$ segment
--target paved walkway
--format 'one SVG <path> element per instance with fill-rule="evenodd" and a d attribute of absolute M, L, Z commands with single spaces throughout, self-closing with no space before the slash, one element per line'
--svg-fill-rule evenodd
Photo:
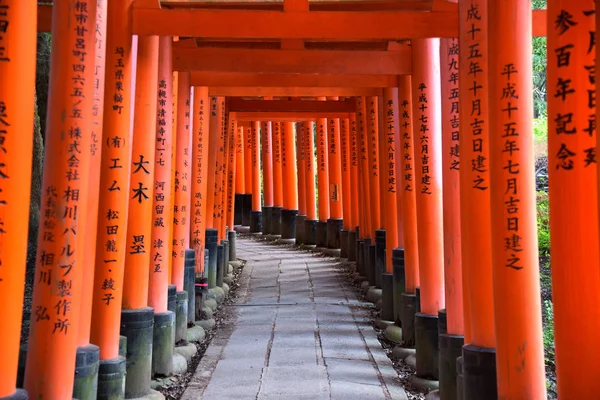
<path fill-rule="evenodd" d="M 385 354 L 368 319 L 368 305 L 358 301 L 354 288 L 348 285 L 336 269 L 337 262 L 333 259 L 320 257 L 307 252 L 238 237 L 238 257 L 247 261 L 241 276 L 236 304 L 225 309 L 228 320 L 213 339 L 182 399 L 389 399 L 406 399 L 406 395 L 400 384 L 390 361 Z"/>

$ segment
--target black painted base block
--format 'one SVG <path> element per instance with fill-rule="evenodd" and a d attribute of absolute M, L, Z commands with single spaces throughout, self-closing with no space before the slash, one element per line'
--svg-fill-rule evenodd
<path fill-rule="evenodd" d="M 392 250 L 393 287 L 394 317 L 395 325 L 402 327 L 401 319 L 403 305 L 402 300 L 402 293 L 406 291 L 405 280 L 404 250 L 404 249 L 397 248 Z"/>
<path fill-rule="evenodd" d="M 456 363 L 456 374 L 457 372 L 456 386 L 457 390 L 456 397 L 459 400 L 464 400 L 464 373 L 463 368 L 464 370 L 463 357 L 461 356 L 457 358 Z"/>
<path fill-rule="evenodd" d="M 243 194 L 242 207 L 242 221 L 241 225 L 244 226 L 250 226 L 251 221 L 252 201 L 252 194 Z"/>
<path fill-rule="evenodd" d="M 295 244 L 297 245 L 301 245 L 305 243 L 305 237 L 306 219 L 306 215 L 297 215 L 296 217 L 296 221 L 295 225 L 296 229 L 295 237 L 296 239 Z"/>
<path fill-rule="evenodd" d="M 304 239 L 304 244 L 309 246 L 313 246 L 316 245 L 316 239 L 317 225 L 318 221 L 314 220 L 308 220 L 308 218 L 305 222 Z"/>
<path fill-rule="evenodd" d="M 237 232 L 233 231 L 229 231 L 228 233 L 229 251 L 229 261 L 236 261 L 237 259 L 236 245 L 237 243 Z"/>
<path fill-rule="evenodd" d="M 384 273 L 382 276 L 382 291 L 381 318 L 386 321 L 394 321 L 394 315 L 393 288 L 393 278 L 394 280 L 393 274 Z"/>
<path fill-rule="evenodd" d="M 30 397 L 28 397 L 28 393 L 23 389 L 16 389 L 14 393 L 8 396 L 2 397 L 0 397 L 0 400 L 26 400 Z"/>
<path fill-rule="evenodd" d="M 196 253 L 193 249 L 185 249 L 184 276 L 184 289 L 187 293 L 188 298 L 188 302 L 187 311 L 188 309 L 187 322 L 192 324 L 195 320 L 195 286 L 196 280 L 195 271 L 196 259 L 195 261 Z"/>
<path fill-rule="evenodd" d="M 154 310 L 149 307 L 132 310 L 122 310 L 121 317 L 121 325 L 120 334 L 127 338 L 126 373 L 125 398 L 135 398 L 142 397 L 150 393 L 151 387 L 152 356 L 153 352 L 153 336 Z"/>
<path fill-rule="evenodd" d="M 166 376 L 170 376 L 173 371 L 173 359 L 175 340 L 175 326 L 176 314 L 170 311 L 162 313 L 154 313 L 153 341 L 152 346 L 152 371 L 153 375 Z"/>
<path fill-rule="evenodd" d="M 350 230 L 352 231 L 348 231 L 348 260 L 351 261 L 357 261 L 357 249 L 356 240 L 357 238 L 356 231 Z"/>
<path fill-rule="evenodd" d="M 262 233 L 263 235 L 267 235 L 271 233 L 271 229 L 272 223 L 271 221 L 272 217 L 272 207 L 268 206 L 264 206 L 263 208 L 262 206 Z"/>
<path fill-rule="evenodd" d="M 462 356 L 462 347 L 464 344 L 464 337 L 459 335 L 454 335 L 440 332 L 439 337 L 439 384 L 440 396 L 442 399 L 457 400 L 457 358 Z"/>
<path fill-rule="evenodd" d="M 95 400 L 97 396 L 98 384 L 99 354 L 99 347 L 91 344 L 84 347 L 77 348 L 76 357 L 75 374 L 75 378 L 73 390 L 73 397 L 82 400 Z"/>
<path fill-rule="evenodd" d="M 317 222 L 316 231 L 316 246 L 319 247 L 323 248 L 327 247 L 327 222 L 323 221 L 319 221 Z"/>
<path fill-rule="evenodd" d="M 341 229 L 343 230 L 340 230 L 340 257 L 343 258 L 348 258 L 348 252 L 349 248 L 348 243 L 349 243 L 348 238 L 349 231 L 345 229 Z"/>
<path fill-rule="evenodd" d="M 463 349 L 464 400 L 488 399 L 492 400 L 497 399 L 496 358 L 496 354 L 495 349 L 476 346 L 471 344 L 466 344 Z"/>
<path fill-rule="evenodd" d="M 416 373 L 418 377 L 423 378 L 437 380 L 439 379 L 439 345 L 438 322 L 438 316 L 419 313 L 415 315 L 415 337 L 416 359 Z"/>
<path fill-rule="evenodd" d="M 333 219 L 331 218 L 327 220 L 327 247 L 331 249 L 340 249 L 341 244 L 340 243 L 340 232 L 343 227 L 343 219 Z"/>
<path fill-rule="evenodd" d="M 355 244 L 356 252 L 356 272 L 357 272 L 359 276 L 363 276 L 364 278 L 364 247 L 363 240 L 359 239 L 357 239 Z"/>
<path fill-rule="evenodd" d="M 243 205 L 243 198 L 244 194 L 240 194 L 236 193 L 234 199 L 234 225 L 242 225 Z"/>
<path fill-rule="evenodd" d="M 281 235 L 282 233 L 282 229 L 281 225 L 282 221 L 282 212 L 283 208 L 281 207 L 275 207 L 275 206 L 271 208 L 271 223 L 270 234 L 277 235 Z"/>
<path fill-rule="evenodd" d="M 298 210 L 284 209 L 282 210 L 281 231 L 282 239 L 295 239 L 296 231 L 296 217 L 298 213 Z"/>
<path fill-rule="evenodd" d="M 381 288 L 381 277 L 386 269 L 386 231 L 383 229 L 377 229 L 375 232 L 376 260 L 375 261 L 375 284 L 377 288 Z"/>
<path fill-rule="evenodd" d="M 262 231 L 262 212 L 260 211 L 251 211 L 250 229 L 250 233 L 261 233 Z"/>
<path fill-rule="evenodd" d="M 212 288 L 216 286 L 217 272 L 217 253 L 218 237 L 218 233 L 217 229 L 211 228 L 206 228 L 205 245 L 205 254 L 208 255 L 209 263 L 204 265 L 208 273 L 207 277 L 208 279 L 208 289 Z"/>
<path fill-rule="evenodd" d="M 415 294 L 403 293 L 401 296 L 402 305 L 401 310 L 402 313 L 401 318 L 401 322 L 403 334 L 403 347 L 415 347 L 415 327 L 414 323 L 417 306 L 417 299 Z"/>
<path fill-rule="evenodd" d="M 223 286 L 224 271 L 225 267 L 224 246 L 223 244 L 219 244 L 217 247 L 217 263 L 216 282 L 216 286 L 221 287 Z"/>
<path fill-rule="evenodd" d="M 116 359 L 102 360 L 99 363 L 97 400 L 110 400 L 123 399 L 124 397 L 125 374 L 126 370 L 126 361 L 124 357 L 121 356 Z"/>
<path fill-rule="evenodd" d="M 370 244 L 368 248 L 368 261 L 366 267 L 367 278 L 371 286 L 376 286 L 376 244 Z"/>

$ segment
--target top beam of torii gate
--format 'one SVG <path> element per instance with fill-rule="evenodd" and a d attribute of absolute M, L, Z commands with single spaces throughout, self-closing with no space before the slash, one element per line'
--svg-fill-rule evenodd
<path fill-rule="evenodd" d="M 163 3 L 163 8 L 159 8 L 158 0 L 135 0 L 133 10 L 133 33 L 140 35 L 156 35 L 198 37 L 221 39 L 264 39 L 341 40 L 394 40 L 433 37 L 458 37 L 458 11 L 454 4 L 443 1 L 434 1 L 428 3 L 443 5 L 440 11 L 423 11 L 422 6 L 412 10 L 402 9 L 389 12 L 389 4 L 407 4 L 428 2 L 410 1 L 383 2 L 377 0 L 373 6 L 384 7 L 387 3 L 387 11 L 309 11 L 308 2 L 297 2 L 299 6 L 286 7 L 287 2 L 274 4 L 283 5 L 283 10 L 257 9 L 257 3 L 236 3 L 228 7 L 246 7 L 255 9 L 217 9 L 217 7 L 227 7 L 227 2 L 207 2 L 195 4 L 195 2 Z M 545 10 L 535 10 L 533 16 L 533 36 L 546 36 Z M 49 31 L 51 24 L 50 6 L 39 6 L 39 31 Z M 344 1 L 351 7 L 357 8 L 354 1 Z M 178 8 L 166 8 L 176 4 Z M 258 2 L 268 5 L 273 3 Z M 306 3 L 304 10 L 301 3 Z"/>

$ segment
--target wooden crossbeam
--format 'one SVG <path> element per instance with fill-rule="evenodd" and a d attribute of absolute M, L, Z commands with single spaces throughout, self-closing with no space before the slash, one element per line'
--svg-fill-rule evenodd
<path fill-rule="evenodd" d="M 290 86 L 306 88 L 348 87 L 369 88 L 397 87 L 398 82 L 397 75 L 341 74 L 266 74 L 244 73 L 204 72 L 193 71 L 191 74 L 191 85 L 196 86 L 221 87 L 237 87 L 252 88 L 256 87 L 273 88 Z"/>
<path fill-rule="evenodd" d="M 340 119 L 351 118 L 352 113 L 340 113 L 318 112 L 231 112 L 229 117 L 241 121 L 271 121 L 290 122 L 307 121 L 322 118 L 342 118 Z"/>
<path fill-rule="evenodd" d="M 276 39 L 289 38 L 313 40 L 387 40 L 429 37 L 456 37 L 458 33 L 458 18 L 457 11 L 437 11 L 433 12 L 411 11 L 373 11 L 369 12 L 347 11 L 306 11 L 294 12 L 242 10 L 185 9 L 181 8 L 169 9 L 136 8 L 133 12 L 134 34 L 144 34 L 239 39 Z M 38 5 L 38 32 L 50 32 L 52 5 Z M 547 24 L 546 10 L 533 10 L 533 36 L 546 36 Z M 268 2 L 261 2 L 257 4 L 273 4 Z"/>
<path fill-rule="evenodd" d="M 354 101 L 318 101 L 314 100 L 310 101 L 304 100 L 246 100 L 239 98 L 230 98 L 228 104 L 230 112 L 289 112 L 314 113 L 318 112 L 335 113 L 348 113 L 355 112 L 356 106 Z"/>
<path fill-rule="evenodd" d="M 381 96 L 384 90 L 380 88 L 341 87 L 248 87 L 209 87 L 209 96 L 240 97 L 306 97 L 310 98 L 340 96 L 346 97 L 359 96 Z"/>
<path fill-rule="evenodd" d="M 173 69 L 179 71 L 232 72 L 261 73 L 289 73 L 312 74 L 372 74 L 395 75 L 411 74 L 411 56 L 410 47 L 406 47 L 402 50 L 390 52 L 382 51 L 359 51 L 293 50 L 245 49 L 203 48 L 183 48 L 173 45 Z"/>

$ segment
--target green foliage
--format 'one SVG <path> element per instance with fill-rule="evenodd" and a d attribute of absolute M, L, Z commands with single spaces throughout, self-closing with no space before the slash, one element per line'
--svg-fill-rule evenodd
<path fill-rule="evenodd" d="M 543 336 L 545 360 L 545 364 L 547 373 L 550 372 L 550 379 L 547 379 L 546 384 L 550 395 L 556 395 L 556 388 L 555 373 L 556 369 L 555 360 L 555 349 L 554 326 L 553 303 L 549 300 L 545 300 L 543 303 L 542 311 L 544 315 L 545 323 L 543 327 Z"/>
<path fill-rule="evenodd" d="M 549 199 L 547 193 L 543 191 L 537 191 L 537 220 L 538 240 L 539 252 L 541 256 L 550 256 L 550 232 Z"/>
<path fill-rule="evenodd" d="M 534 102 L 534 116 L 537 118 L 546 114 L 547 98 L 546 100 L 547 84 L 547 42 L 546 37 L 534 37 L 532 42 L 533 70 L 533 84 L 534 88 L 533 92 Z M 532 9 L 543 9 L 547 8 L 547 0 L 532 0 Z"/>

